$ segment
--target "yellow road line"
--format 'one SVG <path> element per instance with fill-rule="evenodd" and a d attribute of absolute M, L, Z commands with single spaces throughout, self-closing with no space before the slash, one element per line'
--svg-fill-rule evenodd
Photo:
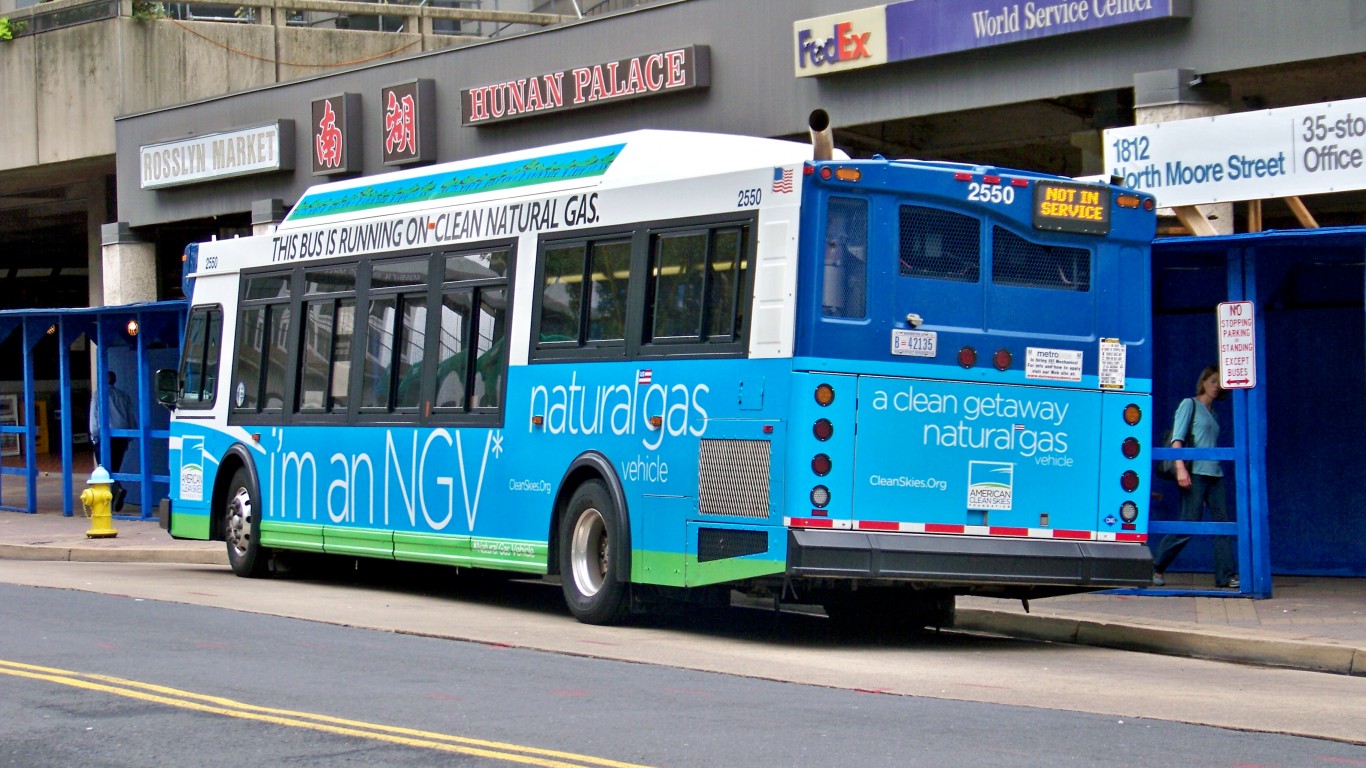
<path fill-rule="evenodd" d="M 265 707 L 133 680 L 0 660 L 0 674 L 44 681 L 202 712 L 379 741 L 417 748 L 431 749 L 551 768 L 582 768 L 587 765 L 608 768 L 647 768 L 640 765 L 577 754 L 352 720 L 311 713 Z"/>

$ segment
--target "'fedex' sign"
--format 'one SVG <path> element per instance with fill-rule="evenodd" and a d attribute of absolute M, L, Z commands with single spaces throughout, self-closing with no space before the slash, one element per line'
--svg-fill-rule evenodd
<path fill-rule="evenodd" d="M 795 22 L 794 27 L 796 53 L 795 72 L 798 77 L 812 76 L 887 63 L 887 54 L 885 5 Z"/>

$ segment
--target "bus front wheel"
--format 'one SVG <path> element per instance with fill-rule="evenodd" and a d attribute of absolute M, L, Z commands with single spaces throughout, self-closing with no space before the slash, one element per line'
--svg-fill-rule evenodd
<path fill-rule="evenodd" d="M 229 562 L 235 575 L 252 578 L 263 576 L 267 571 L 268 557 L 260 545 L 258 495 L 254 489 L 250 475 L 245 468 L 239 468 L 232 477 L 225 499 L 223 529 Z"/>
<path fill-rule="evenodd" d="M 628 586 L 619 572 L 622 566 L 622 553 L 617 545 L 621 541 L 617 511 L 604 484 L 596 479 L 581 484 L 571 498 L 561 520 L 559 561 L 563 592 L 570 611 L 579 621 L 590 624 L 611 624 L 620 622 L 626 615 L 628 607 Z"/>

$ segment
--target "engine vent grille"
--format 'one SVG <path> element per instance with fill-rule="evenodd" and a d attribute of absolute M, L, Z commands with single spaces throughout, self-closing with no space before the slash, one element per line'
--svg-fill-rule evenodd
<path fill-rule="evenodd" d="M 771 443 L 765 440 L 704 439 L 700 441 L 699 472 L 699 506 L 701 514 L 732 516 L 750 518 L 765 518 L 769 516 L 769 495 Z"/>
<path fill-rule="evenodd" d="M 707 562 L 763 553 L 768 550 L 768 534 L 764 531 L 704 528 L 698 530 L 698 562 Z"/>

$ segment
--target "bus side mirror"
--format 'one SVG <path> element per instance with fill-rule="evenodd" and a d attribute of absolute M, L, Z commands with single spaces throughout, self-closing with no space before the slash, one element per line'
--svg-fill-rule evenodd
<path fill-rule="evenodd" d="M 156 397 L 160 404 L 174 410 L 179 394 L 179 380 L 178 371 L 174 369 L 159 369 L 155 375 Z"/>

